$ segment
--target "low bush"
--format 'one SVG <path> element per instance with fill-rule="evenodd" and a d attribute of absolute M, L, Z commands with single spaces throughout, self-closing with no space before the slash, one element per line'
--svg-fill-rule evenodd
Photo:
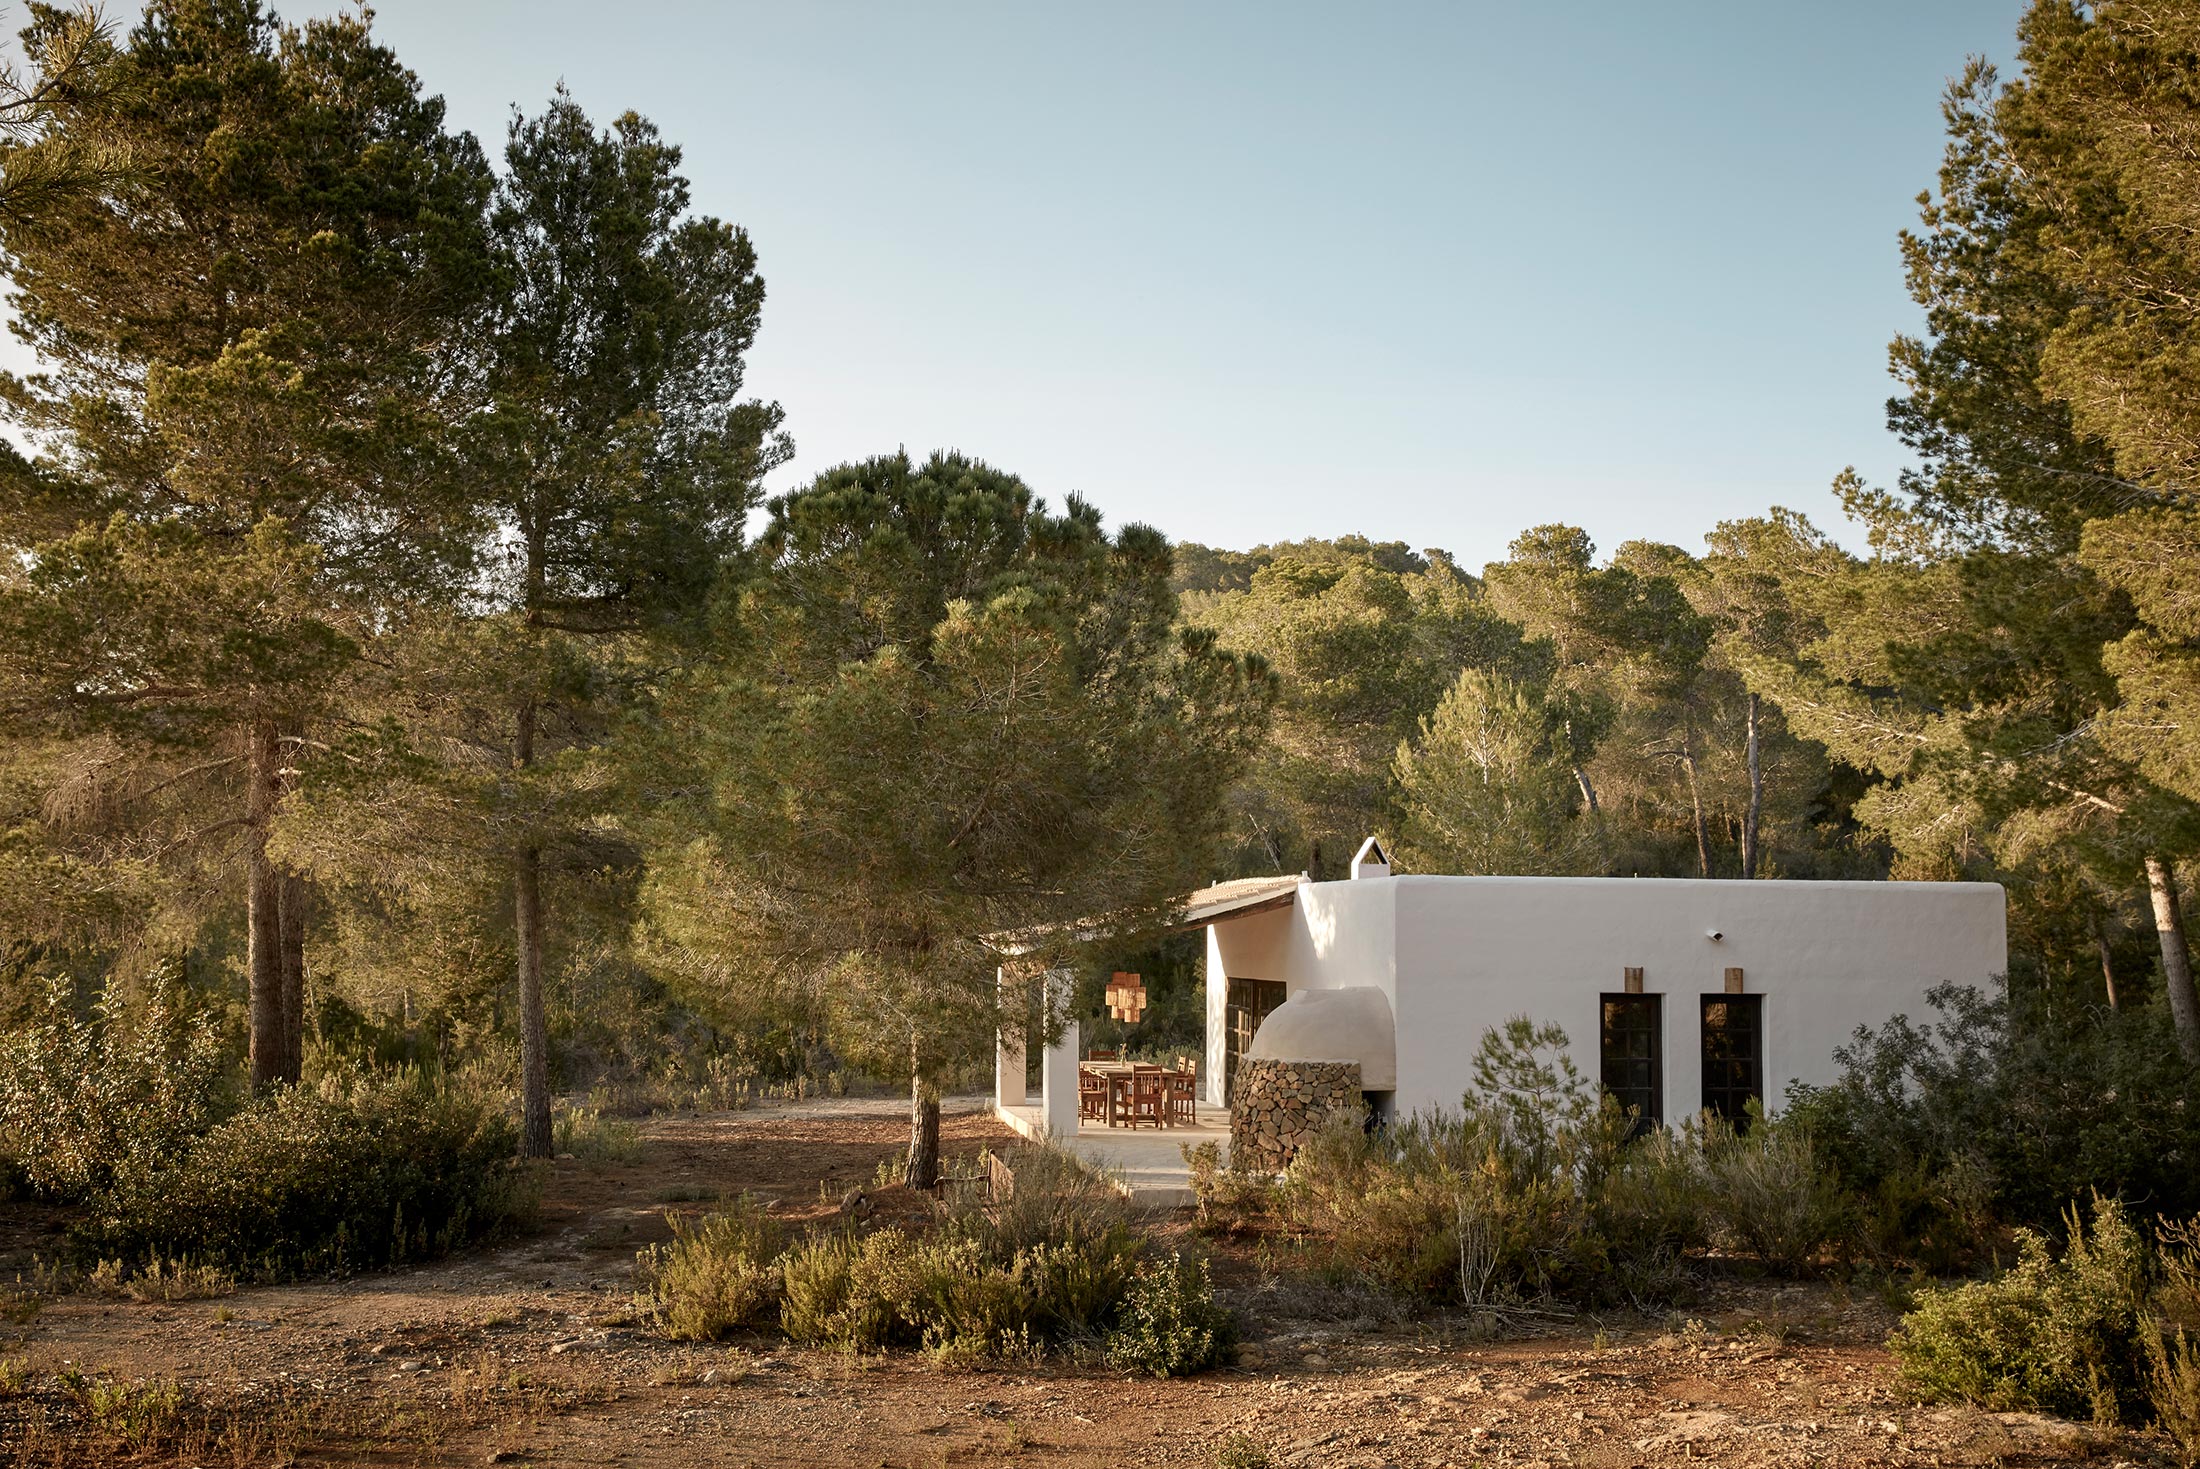
<path fill-rule="evenodd" d="M 1485 1034 L 1475 1063 L 1477 1082 L 1458 1112 L 1432 1111 L 1410 1115 L 1377 1132 L 1364 1129 L 1354 1117 L 1335 1116 L 1304 1145 L 1286 1174 L 1282 1197 L 1294 1223 L 1327 1241 L 1327 1267 L 1334 1273 L 1416 1296 L 1484 1307 L 1546 1300 L 1585 1284 L 1603 1265 L 1603 1245 L 1588 1211 L 1592 1175 L 1624 1134 L 1625 1120 L 1598 1100 L 1566 1056 L 1563 1031 L 1518 1020 Z"/>
<path fill-rule="evenodd" d="M 579 1161 L 594 1164 L 624 1163 L 633 1161 L 641 1152 L 640 1130 L 635 1123 L 608 1116 L 600 1109 L 592 1106 L 567 1106 L 560 1109 L 553 1120 L 553 1152 L 561 1156 L 570 1155 Z"/>
<path fill-rule="evenodd" d="M 1806 1127 L 1793 1119 L 1768 1120 L 1759 1106 L 1752 1102 L 1748 1127 L 1740 1129 L 1707 1122 L 1701 1132 L 1703 1199 L 1715 1240 L 1727 1249 L 1751 1257 L 1780 1274 L 1804 1274 L 1823 1253 L 1848 1236 L 1850 1197 L 1821 1162 Z"/>
<path fill-rule="evenodd" d="M 1233 1235 L 1245 1232 L 1270 1215 L 1276 1203 L 1276 1191 L 1272 1178 L 1229 1167 L 1217 1143 L 1210 1141 L 1195 1145 L 1180 1145 L 1180 1152 L 1188 1166 L 1200 1229 L 1211 1234 Z"/>
<path fill-rule="evenodd" d="M 936 1230 L 920 1235 L 889 1227 L 864 1236 L 832 1234 L 812 1238 L 783 1257 L 782 1326 L 798 1340 L 859 1351 L 897 1345 L 956 1346 L 973 1352 L 1007 1354 L 1100 1338 L 1114 1324 L 1134 1285 L 1142 1243 L 1121 1216 L 1104 1220 L 1097 1209 L 1080 1211 L 1075 1194 L 1044 1229 L 1050 1195 L 1034 1187 L 1029 1169 L 1019 1172 L 1016 1194 L 1026 1202 L 944 1219 Z"/>
<path fill-rule="evenodd" d="M 2064 1219 L 2068 1244 L 2058 1259 L 2044 1234 L 2021 1229 L 2019 1263 L 1997 1279 L 1923 1292 L 1891 1341 L 1903 1378 L 1925 1398 L 1966 1400 L 2001 1409 L 2034 1409 L 2106 1423 L 2150 1420 L 2174 1442 L 2185 1465 L 2200 1463 L 2200 1344 L 2190 1331 L 2200 1312 L 2200 1218 L 2158 1225 L 2152 1251 L 2130 1222 L 2123 1204 L 2095 1196 L 2089 1225 L 2073 1206 Z"/>
<path fill-rule="evenodd" d="M 2098 1192 L 2145 1203 L 2148 1215 L 2186 1218 L 2200 1209 L 2200 1070 L 2184 1063 L 2167 1019 L 2157 1006 L 2114 1011 L 2066 1005 L 2050 1013 L 2038 998 L 1950 985 L 1930 992 L 1935 1018 L 1916 1022 L 1904 1017 L 1859 1032 L 1835 1053 L 1843 1074 L 1828 1088 L 1792 1088 L 1783 1114 L 1808 1130 L 1822 1162 L 1862 1197 L 1862 1234 L 1874 1251 L 1944 1270 L 1980 1253 L 1998 1222 L 2053 1232 L 2068 1201 Z"/>
<path fill-rule="evenodd" d="M 1890 1342 L 1904 1381 L 1927 1400 L 1966 1400 L 2000 1410 L 2032 1409 L 2114 1423 L 2138 1416 L 2148 1399 L 2140 1370 L 2148 1355 L 2144 1337 L 2160 1334 L 2149 1311 L 2145 1246 L 2118 1201 L 2095 1198 L 2089 1229 L 2074 1206 L 2066 1218 L 2068 1244 L 2058 1259 L 2045 1236 L 2029 1229 L 2019 1232 L 2020 1261 L 1999 1279 L 1924 1291 Z"/>
<path fill-rule="evenodd" d="M 106 1190 L 119 1176 L 148 1172 L 179 1156 L 200 1135 L 234 1110 L 221 1049 L 210 1020 L 187 1013 L 174 986 L 157 984 L 135 1015 L 113 993 L 101 1000 L 88 1020 L 77 1015 L 63 985 L 47 991 L 39 1018 L 16 1033 L 0 1051 L 0 1150 L 13 1156 L 31 1190 L 52 1198 L 78 1202 Z"/>
<path fill-rule="evenodd" d="M 885 1228 L 867 1235 L 830 1233 L 814 1236 L 792 1248 L 780 1261 L 784 1291 L 781 1310 L 782 1328 L 797 1341 L 859 1351 L 923 1342 L 923 1319 L 919 1313 L 923 1272 L 919 1241 L 898 1228 Z"/>
<path fill-rule="evenodd" d="M 1571 1065 L 1563 1031 L 1517 1019 L 1484 1035 L 1461 1110 L 1420 1112 L 1373 1131 L 1351 1117 L 1333 1118 L 1300 1149 L 1276 1197 L 1293 1226 L 1316 1238 L 1328 1274 L 1408 1296 L 1495 1311 L 1565 1304 L 1656 1307 L 1687 1289 L 1689 1255 L 1712 1245 L 1776 1271 L 1799 1274 L 1845 1243 L 1851 1206 L 1804 1125 L 1755 1113 L 1744 1129 L 1705 1119 L 1643 1133 Z M 1216 1222 L 1235 1215 L 1214 1159 L 1194 1160 L 1196 1186 Z"/>
<path fill-rule="evenodd" d="M 742 1329 L 774 1322 L 782 1286 L 778 1260 L 783 1244 L 783 1231 L 751 1201 L 742 1198 L 728 1210 L 694 1219 L 675 1214 L 669 1217 L 674 1239 L 643 1250 L 637 1258 L 637 1311 L 663 1335 L 673 1340 L 714 1341 Z"/>
<path fill-rule="evenodd" d="M 48 992 L 41 1015 L 0 1049 L 0 1150 L 20 1159 L 26 1185 L 39 1195 L 87 1205 L 72 1241 L 94 1278 L 142 1298 L 176 1299 L 205 1294 L 233 1275 L 272 1278 L 305 1272 L 377 1268 L 439 1252 L 499 1229 L 529 1207 L 533 1184 L 512 1162 L 517 1133 L 490 1101 L 413 1077 L 330 1077 L 314 1088 L 285 1087 L 248 1102 L 240 1100 L 211 1021 L 187 1012 L 175 986 L 157 983 L 134 1011 L 110 995 L 80 1018 L 61 988 Z"/>
<path fill-rule="evenodd" d="M 1605 1274 L 1601 1289 L 1606 1297 L 1643 1311 L 1678 1298 L 1689 1286 L 1687 1256 L 1709 1244 L 1715 1211 L 1697 1123 L 1690 1123 L 1677 1130 L 1656 1129 L 1622 1145 L 1608 1167 L 1603 1169 L 1589 1200 L 1590 1217 L 1604 1244 Z"/>
<path fill-rule="evenodd" d="M 132 1269 L 119 1260 L 101 1260 L 85 1278 L 84 1285 L 92 1294 L 143 1301 L 171 1302 L 215 1298 L 235 1293 L 235 1278 L 219 1268 L 186 1261 L 163 1260 L 155 1256 L 140 1268 Z"/>
<path fill-rule="evenodd" d="M 417 1078 L 384 1077 L 325 1082 L 321 1089 L 289 1088 L 262 1099 L 192 1142 L 179 1158 L 138 1161 L 117 1174 L 78 1233 L 81 1245 L 99 1258 L 187 1257 L 260 1279 L 314 1272 L 371 1269 L 437 1254 L 504 1228 L 532 1204 L 533 1179 L 514 1165 L 515 1132 L 500 1107 Z"/>
<path fill-rule="evenodd" d="M 1110 1364 L 1159 1377 L 1184 1376 L 1227 1363 L 1236 1341 L 1235 1319 L 1215 1301 L 1207 1263 L 1173 1253 L 1165 1259 L 1150 1259 L 1140 1268 L 1123 1308 L 1121 1322 L 1107 1339 L 1106 1356 Z"/>
<path fill-rule="evenodd" d="M 2146 1334 L 2147 1395 L 2158 1426 L 2173 1440 L 2187 1466 L 2200 1462 L 2200 1342 L 2193 1341 L 2182 1328 L 2171 1336 L 2159 1331 Z"/>
<path fill-rule="evenodd" d="M 757 1212 L 746 1208 L 678 1227 L 674 1242 L 644 1250 L 638 1260 L 640 1313 L 663 1335 L 696 1340 L 774 1322 L 796 1341 L 854 1351 L 918 1345 L 947 1356 L 1023 1357 L 1061 1348 L 1093 1348 L 1121 1366 L 1166 1375 L 1198 1370 L 1223 1359 L 1234 1334 L 1230 1316 L 1216 1303 L 1203 1263 L 1149 1261 L 1121 1197 L 1067 1156 L 1052 1150 L 1029 1150 L 1017 1157 L 1012 1194 L 998 1203 L 963 1202 L 941 1210 L 930 1229 L 841 1230 L 814 1235 L 778 1252 L 775 1233 Z"/>

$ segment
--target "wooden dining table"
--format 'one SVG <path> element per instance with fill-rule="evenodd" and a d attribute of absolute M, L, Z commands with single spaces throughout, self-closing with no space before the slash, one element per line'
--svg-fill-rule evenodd
<path fill-rule="evenodd" d="M 1079 1064 L 1082 1071 L 1101 1077 L 1106 1084 L 1105 1125 L 1112 1128 L 1118 1125 L 1119 1107 L 1127 1113 L 1131 1092 L 1131 1078 L 1142 1068 L 1137 1063 L 1118 1061 L 1084 1061 Z M 1145 1070 L 1156 1071 L 1162 1068 L 1147 1066 Z"/>

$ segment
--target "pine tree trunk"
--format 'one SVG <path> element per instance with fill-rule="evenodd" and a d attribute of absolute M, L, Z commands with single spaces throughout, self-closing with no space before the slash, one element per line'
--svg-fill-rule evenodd
<path fill-rule="evenodd" d="M 547 1051 L 547 1028 L 542 971 L 544 927 L 540 888 L 541 852 L 531 845 L 516 853 L 514 865 L 514 921 L 520 1010 L 522 1133 L 520 1155 L 540 1159 L 551 1156 L 552 1144 Z M 533 762 L 536 713 L 532 701 L 521 705 L 515 746 L 516 762 L 523 770 Z"/>
<path fill-rule="evenodd" d="M 1576 763 L 1572 768 L 1572 774 L 1582 794 L 1588 814 L 1597 815 L 1600 809 L 1596 792 L 1586 768 Z M 1571 721 L 1564 721 L 1564 731 L 1569 749 L 1573 749 L 1574 741 Z"/>
<path fill-rule="evenodd" d="M 1753 692 L 1747 695 L 1746 736 L 1746 760 L 1748 784 L 1748 801 L 1742 828 L 1741 845 L 1742 876 L 1747 880 L 1758 877 L 1760 857 L 1759 845 L 1763 790 L 1761 763 L 1760 714 L 1759 696 Z"/>
<path fill-rule="evenodd" d="M 518 852 L 514 865 L 515 887 L 514 911 L 520 1008 L 521 1054 L 522 1157 L 539 1158 L 551 1157 L 552 1139 L 547 1058 L 547 1029 L 542 977 L 542 915 L 540 897 L 540 852 L 534 847 Z"/>
<path fill-rule="evenodd" d="M 2170 863 L 2158 854 L 2148 854 L 2145 863 L 2162 956 L 2167 996 L 2181 1051 L 2189 1062 L 2200 1065 L 2200 999 L 2196 999 L 2194 983 L 2174 871 Z"/>
<path fill-rule="evenodd" d="M 936 1187 L 939 1179 L 939 1150 L 940 1104 L 939 1097 L 919 1066 L 916 1039 L 912 1036 L 911 1052 L 912 1070 L 912 1129 L 904 1181 L 908 1187 L 928 1190 Z"/>
<path fill-rule="evenodd" d="M 295 1077 L 286 1075 L 287 1049 L 282 986 L 280 877 L 269 857 L 267 847 L 279 779 L 279 746 L 275 724 L 265 719 L 252 722 L 247 728 L 246 875 L 248 1015 L 248 1066 L 251 1085 L 258 1090 Z"/>
<path fill-rule="evenodd" d="M 307 888 L 303 876 L 286 870 L 277 873 L 278 897 L 280 987 L 284 1033 L 283 1071 L 285 1079 L 296 1083 L 302 1076 L 304 1025 L 304 946 L 307 911 Z M 302 720 L 285 721 L 283 736 L 277 743 L 278 766 L 274 778 L 275 799 L 279 804 L 296 786 L 296 768 L 302 756 L 304 727 Z"/>
<path fill-rule="evenodd" d="M 295 1082 L 302 1074 L 304 1026 L 304 945 L 307 893 L 305 880 L 296 874 L 285 872 L 278 877 L 278 899 L 280 934 L 280 980 L 284 1034 L 284 1078 Z"/>
<path fill-rule="evenodd" d="M 1692 802 L 1694 832 L 1698 851 L 1700 875 L 1707 878 L 1711 875 L 1711 867 L 1708 834 L 1697 775 L 1696 762 L 1691 749 L 1684 747 L 1682 758 Z"/>
<path fill-rule="evenodd" d="M 2120 1009 L 2113 967 L 2112 949 L 2107 934 L 2105 926 L 2097 916 L 2093 923 L 2093 933 L 2101 969 L 2107 1004 L 2112 1011 Z"/>

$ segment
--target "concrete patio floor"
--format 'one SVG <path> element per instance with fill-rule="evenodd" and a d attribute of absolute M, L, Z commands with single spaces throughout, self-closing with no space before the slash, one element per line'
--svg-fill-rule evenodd
<path fill-rule="evenodd" d="M 1157 1128 L 1109 1127 L 1087 1120 L 1075 1136 L 1047 1138 L 1038 1105 L 996 1106 L 996 1112 L 1007 1125 L 1029 1139 L 1059 1144 L 1116 1184 L 1135 1204 L 1160 1208 L 1184 1206 L 1194 1203 L 1189 1170 L 1180 1149 L 1210 1141 L 1218 1144 L 1226 1162 L 1229 1151 L 1229 1117 L 1228 1108 L 1199 1104 L 1196 1124 Z"/>

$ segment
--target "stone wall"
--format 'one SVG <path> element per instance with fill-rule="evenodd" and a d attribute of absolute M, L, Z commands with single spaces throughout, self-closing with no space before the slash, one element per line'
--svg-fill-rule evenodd
<path fill-rule="evenodd" d="M 1286 1166 L 1304 1141 L 1334 1111 L 1358 1109 L 1362 1104 L 1361 1070 L 1358 1062 L 1304 1061 L 1249 1057 L 1240 1060 L 1231 1112 L 1231 1166 L 1248 1172 L 1276 1172 Z"/>

